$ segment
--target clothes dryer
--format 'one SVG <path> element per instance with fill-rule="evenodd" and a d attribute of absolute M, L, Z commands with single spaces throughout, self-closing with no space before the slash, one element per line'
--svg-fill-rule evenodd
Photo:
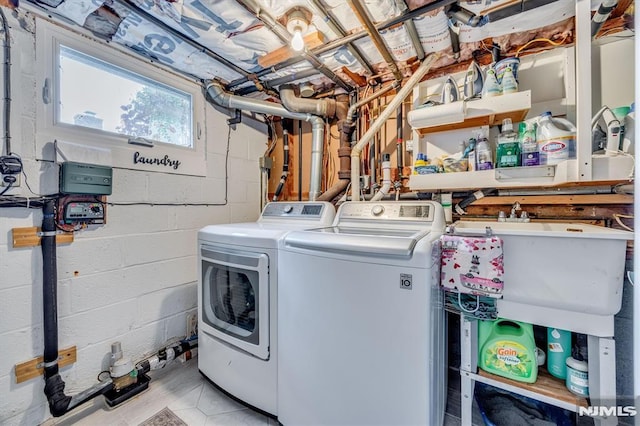
<path fill-rule="evenodd" d="M 340 206 L 332 227 L 291 232 L 284 239 L 280 260 L 291 267 L 279 271 L 278 321 L 279 362 L 278 377 L 278 421 L 286 425 L 442 425 L 446 396 L 446 363 L 444 310 L 439 286 L 440 256 L 437 241 L 446 226 L 442 205 L 430 201 L 418 202 L 346 202 Z"/>
<path fill-rule="evenodd" d="M 250 405 L 270 414 L 276 415 L 277 403 L 277 296 L 278 275 L 281 269 L 278 265 L 278 244 L 286 233 L 295 229 L 305 229 L 330 225 L 335 214 L 334 206 L 326 202 L 282 202 L 267 204 L 257 222 L 213 225 L 201 229 L 198 234 L 199 271 L 198 300 L 199 353 L 198 360 L 199 370 L 215 384 L 230 394 Z"/>

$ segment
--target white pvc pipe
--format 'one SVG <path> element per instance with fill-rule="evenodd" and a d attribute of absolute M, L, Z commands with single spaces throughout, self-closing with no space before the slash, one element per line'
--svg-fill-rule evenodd
<path fill-rule="evenodd" d="M 371 141 L 373 137 L 391 115 L 395 113 L 397 108 L 411 92 L 413 88 L 424 76 L 439 57 L 440 53 L 433 53 L 426 58 L 407 82 L 405 86 L 401 89 L 393 99 L 385 108 L 380 115 L 356 145 L 352 148 L 351 155 L 351 192 L 353 201 L 360 201 L 360 155 L 364 147 Z"/>
<path fill-rule="evenodd" d="M 377 193 L 372 197 L 371 201 L 376 201 L 380 200 L 390 192 L 391 182 L 391 164 L 388 160 L 382 162 L 382 166 L 383 184 Z"/>

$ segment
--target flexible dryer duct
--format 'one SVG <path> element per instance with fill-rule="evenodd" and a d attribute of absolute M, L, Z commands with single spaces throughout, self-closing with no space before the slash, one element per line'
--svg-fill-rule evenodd
<path fill-rule="evenodd" d="M 231 108 L 276 116 L 310 122 L 312 125 L 312 138 L 314 142 L 312 157 L 316 163 L 319 156 L 319 167 L 312 162 L 311 173 L 311 180 L 309 192 L 309 200 L 316 200 L 320 193 L 321 172 L 322 164 L 322 145 L 324 138 L 324 123 L 323 119 L 310 113 L 305 113 L 291 112 L 282 105 L 256 99 L 246 98 L 231 94 L 225 91 L 221 84 L 212 80 L 205 85 L 205 92 L 214 103 L 226 108 Z M 320 146 L 318 155 L 317 150 L 318 140 Z M 319 180 L 316 176 L 320 176 Z"/>
<path fill-rule="evenodd" d="M 431 53 L 423 62 L 409 79 L 406 84 L 397 94 L 367 131 L 353 148 L 351 154 L 351 188 L 352 200 L 356 201 L 360 201 L 359 187 L 360 171 L 360 155 L 363 149 L 369 142 L 391 115 L 411 92 L 414 86 L 419 83 L 439 57 L 440 53 Z"/>

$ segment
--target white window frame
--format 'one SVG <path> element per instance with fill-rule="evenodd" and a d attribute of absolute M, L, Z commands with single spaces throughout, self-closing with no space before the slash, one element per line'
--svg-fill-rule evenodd
<path fill-rule="evenodd" d="M 205 102 L 201 86 L 183 76 L 164 69 L 148 60 L 139 59 L 122 51 L 119 47 L 79 34 L 43 19 L 36 19 L 36 79 L 37 83 L 36 96 L 36 159 L 55 161 L 54 141 L 70 152 L 63 152 L 67 160 L 99 163 L 118 168 L 197 176 L 206 176 L 205 109 Z M 163 84 L 187 93 L 191 95 L 193 110 L 192 123 L 193 147 L 184 147 L 167 143 L 156 142 L 153 147 L 143 146 L 128 143 L 128 136 L 86 127 L 63 123 L 56 123 L 56 105 L 59 98 L 57 91 L 59 51 L 60 44 Z M 175 163 L 161 164 L 134 163 L 135 154 L 139 158 L 163 160 L 165 156 L 172 161 L 179 161 L 179 167 L 174 167 Z M 87 152 L 95 149 L 95 153 Z M 96 157 L 98 161 L 90 161 Z"/>

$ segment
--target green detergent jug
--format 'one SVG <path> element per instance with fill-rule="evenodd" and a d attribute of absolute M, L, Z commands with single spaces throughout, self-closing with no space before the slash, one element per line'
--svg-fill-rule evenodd
<path fill-rule="evenodd" d="M 535 343 L 532 324 L 504 319 L 498 319 L 494 321 L 480 321 L 478 345 L 479 349 L 479 366 L 484 370 L 496 375 L 527 383 L 536 382 L 538 369 L 535 351 Z"/>

